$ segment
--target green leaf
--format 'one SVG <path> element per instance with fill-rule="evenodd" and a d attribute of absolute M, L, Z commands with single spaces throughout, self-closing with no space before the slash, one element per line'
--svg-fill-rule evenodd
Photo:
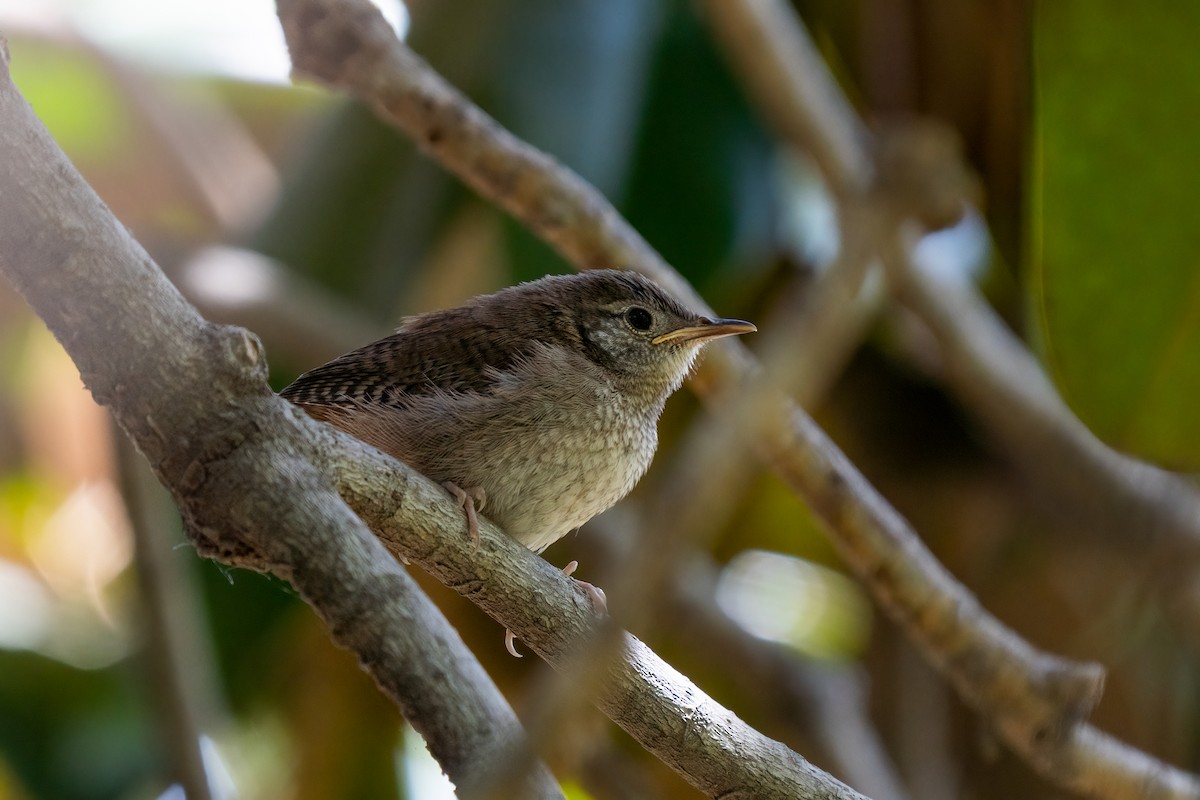
<path fill-rule="evenodd" d="M 1127 4 L 1113 1 L 1057 0 L 1035 4 L 1035 157 L 1033 173 L 1032 303 L 1044 355 L 1066 401 L 1097 435 L 1115 447 L 1174 468 L 1200 469 L 1200 414 L 1195 413 L 1200 390 L 1200 228 L 1192 218 L 1200 196 L 1200 115 L 1200 49 L 1195 48 L 1194 33 L 1200 29 L 1200 3 Z"/>

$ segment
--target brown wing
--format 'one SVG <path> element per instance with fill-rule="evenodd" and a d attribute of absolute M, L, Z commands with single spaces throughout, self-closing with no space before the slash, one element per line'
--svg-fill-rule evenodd
<path fill-rule="evenodd" d="M 395 334 L 366 345 L 303 374 L 279 394 L 301 406 L 354 405 L 364 401 L 388 405 L 401 404 L 406 396 L 421 395 L 435 390 L 471 392 L 488 391 L 493 381 L 491 370 L 502 370 L 512 364 L 530 340 L 513 321 L 477 305 L 469 305 L 409 318 Z"/>

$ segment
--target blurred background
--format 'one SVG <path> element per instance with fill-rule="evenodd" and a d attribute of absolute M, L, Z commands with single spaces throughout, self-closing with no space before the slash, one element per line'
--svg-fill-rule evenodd
<path fill-rule="evenodd" d="M 73 364 L 8 286 L 0 283 L 0 798 L 176 798 L 189 764 L 174 743 L 197 732 L 214 796 L 254 798 L 451 797 L 417 737 L 284 582 L 200 560 L 186 543 L 170 502 L 83 388 Z M 403 317 L 570 266 L 351 102 L 309 86 L 294 87 L 272 3 L 262 0 L 0 0 L 0 32 L 8 38 L 14 82 L 99 194 L 206 316 L 246 326 L 264 339 L 277 389 L 305 370 L 388 331 Z M 1070 404 L 1107 442 L 1175 469 L 1195 470 L 1200 459 L 1200 277 L 1194 208 L 1200 55 L 1189 42 L 1200 12 L 1176 6 L 1160 15 L 1113 2 L 994 0 L 796 0 L 795 6 L 849 97 L 869 123 L 929 115 L 956 130 L 982 187 L 983 211 L 922 242 L 922 260 L 977 283 L 1009 325 L 1044 355 Z M 786 319 L 840 248 L 835 210 L 811 162 L 780 144 L 759 119 L 695 5 L 680 0 L 421 0 L 380 5 L 418 53 L 514 133 L 551 153 L 592 182 L 721 314 L 759 321 Z M 943 387 L 926 338 L 907 316 L 883 312 L 811 409 L 819 422 L 984 605 L 1038 646 L 1110 669 L 1096 725 L 1186 770 L 1198 768 L 1196 622 L 1152 586 L 1195 581 L 1139 554 L 1136 538 L 1103 538 L 1024 475 Z M 879 797 L 994 798 L 1063 796 L 1000 746 L 850 579 L 804 504 L 755 461 L 743 461 L 744 477 L 682 581 L 638 634 L 675 666 L 750 723 L 849 781 L 870 780 Z M 700 796 L 593 711 L 552 763 L 572 799 Z M 668 404 L 656 466 L 626 503 L 546 551 L 551 563 L 582 562 L 581 578 L 594 580 L 630 546 L 621 537 L 667 485 L 677 445 L 704 420 L 694 398 L 683 391 Z M 544 673 L 536 658 L 510 659 L 498 624 L 413 569 L 520 712 Z"/>

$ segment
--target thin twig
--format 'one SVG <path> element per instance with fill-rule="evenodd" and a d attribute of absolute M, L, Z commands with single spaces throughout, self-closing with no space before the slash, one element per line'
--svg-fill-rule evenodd
<path fill-rule="evenodd" d="M 693 651 L 708 653 L 711 661 L 722 668 L 722 673 L 760 705 L 760 712 L 774 716 L 780 724 L 815 739 L 815 751 L 825 755 L 832 770 L 875 800 L 902 800 L 908 796 L 881 740 L 871 723 L 867 707 L 865 680 L 855 669 L 807 662 L 783 646 L 755 638 L 721 611 L 715 601 L 716 566 L 706 556 L 696 553 L 679 567 L 661 602 L 667 615 L 683 623 L 673 628 L 674 635 L 694 643 Z"/>
<path fill-rule="evenodd" d="M 135 546 L 135 560 L 147 653 L 153 680 L 151 686 L 163 730 L 165 746 L 173 775 L 189 799 L 210 800 L 214 796 L 205 764 L 200 740 L 206 729 L 223 715 L 213 671 L 214 661 L 197 603 L 195 579 L 179 559 L 163 529 L 165 521 L 175 517 L 165 493 L 137 456 L 131 443 L 118 432 L 115 437 L 117 462 L 122 494 L 129 514 Z"/>
<path fill-rule="evenodd" d="M 874 165 L 866 150 L 867 134 L 837 84 L 828 78 L 828 70 L 817 48 L 812 43 L 800 18 L 787 6 L 773 0 L 707 0 L 701 4 L 715 31 L 732 54 L 753 54 L 754 58 L 738 58 L 736 65 L 750 93 L 785 140 L 802 144 L 803 151 L 811 154 L 835 196 L 859 199 L 867 193 L 874 179 Z M 777 46 L 787 41 L 788 47 Z"/>
<path fill-rule="evenodd" d="M 141 124 L 160 140 L 173 168 L 199 201 L 197 205 L 209 214 L 224 232 L 240 232 L 253 226 L 278 191 L 278 176 L 271 162 L 240 120 L 217 95 L 203 84 L 190 86 L 185 104 L 176 95 L 164 91 L 140 72 L 113 58 L 101 48 L 86 44 L 93 57 L 118 86 Z"/>

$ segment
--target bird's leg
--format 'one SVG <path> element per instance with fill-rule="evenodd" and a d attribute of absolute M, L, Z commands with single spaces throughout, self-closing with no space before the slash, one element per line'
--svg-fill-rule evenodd
<path fill-rule="evenodd" d="M 582 589 L 592 604 L 595 611 L 607 613 L 606 597 L 604 591 L 590 583 L 576 579 L 572 580 Z M 524 657 L 515 649 L 515 634 L 507 628 L 505 634 L 505 648 L 513 657 L 520 658 Z M 561 569 L 564 576 L 571 577 L 579 565 L 577 560 L 573 560 Z"/>
<path fill-rule="evenodd" d="M 468 536 L 475 545 L 480 541 L 477 511 L 482 509 L 486 501 L 486 495 L 482 487 L 473 487 L 464 490 L 452 481 L 445 481 L 441 484 L 454 498 L 464 511 L 466 516 Z"/>

